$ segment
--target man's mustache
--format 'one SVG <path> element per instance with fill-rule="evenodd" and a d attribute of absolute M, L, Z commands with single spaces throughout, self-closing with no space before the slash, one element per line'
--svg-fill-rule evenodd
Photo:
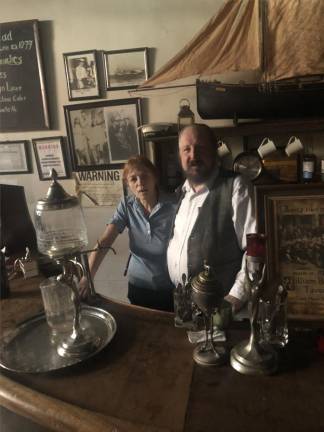
<path fill-rule="evenodd" d="M 203 165 L 203 162 L 200 160 L 193 160 L 189 162 L 188 167 L 192 167 L 199 166 Z"/>

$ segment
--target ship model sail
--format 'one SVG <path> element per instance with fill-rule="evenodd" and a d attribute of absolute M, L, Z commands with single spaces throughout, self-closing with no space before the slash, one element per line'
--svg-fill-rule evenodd
<path fill-rule="evenodd" d="M 324 115 L 324 34 L 322 30 L 324 19 L 324 0 L 229 0 L 221 8 L 186 46 L 141 86 L 141 88 L 158 88 L 168 83 L 196 82 L 198 111 L 202 118 L 220 118 L 291 117 L 320 116 Z M 251 80 L 237 83 L 220 82 L 219 74 L 248 73 Z"/>

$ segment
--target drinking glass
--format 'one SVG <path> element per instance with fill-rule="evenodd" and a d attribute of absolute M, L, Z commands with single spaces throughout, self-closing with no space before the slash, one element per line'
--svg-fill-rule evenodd
<path fill-rule="evenodd" d="M 73 301 L 73 297 L 74 295 L 72 289 L 67 285 L 57 280 L 56 277 L 50 277 L 40 283 L 40 288 L 44 306 L 47 321 L 52 333 L 52 340 L 53 342 L 61 337 L 65 337 L 73 332 L 73 321 L 75 314 L 75 309 Z"/>
<path fill-rule="evenodd" d="M 260 299 L 259 304 L 259 334 L 260 342 L 264 344 L 270 344 L 279 347 L 284 347 L 288 342 L 288 334 L 287 311 L 287 303 L 286 299 L 279 302 L 273 302 L 267 301 Z"/>

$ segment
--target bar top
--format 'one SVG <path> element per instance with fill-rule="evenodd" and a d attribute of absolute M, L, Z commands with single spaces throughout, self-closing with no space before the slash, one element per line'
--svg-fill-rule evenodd
<path fill-rule="evenodd" d="M 310 431 L 319 432 L 324 430 L 324 356 L 316 351 L 312 333 L 305 332 L 302 338 L 292 342 L 286 351 L 281 354 L 281 367 L 275 376 L 248 376 L 239 374 L 228 365 L 220 367 L 202 367 L 195 364 L 192 359 L 193 345 L 189 343 L 185 330 L 174 327 L 172 314 L 127 305 L 101 298 L 98 303 L 115 317 L 117 324 L 117 333 L 109 345 L 101 352 L 92 358 L 71 367 L 49 373 L 35 374 L 19 374 L 2 369 L 0 379 L 0 404 L 13 411 L 53 430 L 90 431 L 151 432 L 170 431 L 203 432 L 219 430 L 223 432 L 242 431 Z M 20 279 L 11 282 L 11 297 L 0 302 L 1 333 L 13 328 L 21 321 L 43 310 L 39 287 L 40 277 L 26 280 Z M 230 347 L 248 336 L 248 328 L 229 331 L 228 343 Z"/>

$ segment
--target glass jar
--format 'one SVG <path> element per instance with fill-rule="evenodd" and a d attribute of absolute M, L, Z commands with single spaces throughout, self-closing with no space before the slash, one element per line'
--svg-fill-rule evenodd
<path fill-rule="evenodd" d="M 47 193 L 46 198 L 38 200 L 35 211 L 35 225 L 38 248 L 40 252 L 53 258 L 61 257 L 65 255 L 71 255 L 82 250 L 88 244 L 87 231 L 83 214 L 78 198 L 67 194 L 63 188 L 57 181 L 57 173 L 53 170 L 52 176 L 53 180 Z"/>

